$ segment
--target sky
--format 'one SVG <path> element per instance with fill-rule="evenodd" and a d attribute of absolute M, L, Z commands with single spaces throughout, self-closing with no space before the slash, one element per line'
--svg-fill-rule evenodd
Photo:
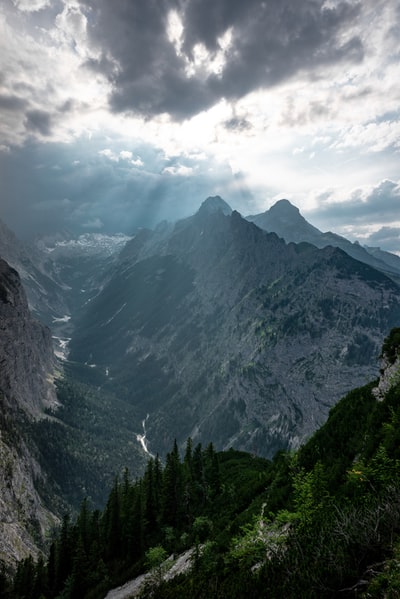
<path fill-rule="evenodd" d="M 400 253 L 400 3 L 396 0 L 0 0 L 0 217 L 22 238 L 55 231 L 129 233 L 139 226 L 154 226 L 163 219 L 172 220 L 193 214 L 208 195 L 219 195 L 244 216 L 265 211 L 283 197 L 299 208 L 305 218 L 323 231 L 331 230 L 352 240 Z"/>

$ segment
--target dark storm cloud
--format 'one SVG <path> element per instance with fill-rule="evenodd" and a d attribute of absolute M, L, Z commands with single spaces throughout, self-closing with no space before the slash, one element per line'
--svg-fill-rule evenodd
<path fill-rule="evenodd" d="M 400 250 L 400 227 L 393 227 L 385 226 L 376 232 L 370 235 L 368 241 L 368 245 L 378 246 L 384 249 L 387 248 L 395 248 Z"/>
<path fill-rule="evenodd" d="M 25 126 L 27 130 L 33 133 L 39 133 L 44 136 L 49 136 L 51 133 L 52 126 L 51 119 L 51 115 L 49 112 L 41 110 L 31 110 L 26 112 Z"/>
<path fill-rule="evenodd" d="M 348 222 L 367 223 L 371 222 L 382 223 L 391 223 L 399 219 L 400 211 L 400 187 L 398 182 L 387 180 L 382 181 L 367 194 L 362 190 L 358 190 L 354 192 L 346 203 L 341 202 L 337 204 L 332 204 L 329 206 L 320 205 L 320 213 L 325 215 L 330 214 L 344 222 Z"/>
<path fill-rule="evenodd" d="M 360 61 L 364 57 L 361 40 L 356 35 L 342 42 L 339 34 L 354 22 L 360 11 L 360 3 L 344 0 L 332 7 L 324 6 L 323 0 L 246 0 L 139 0 L 112 0 L 81 0 L 81 4 L 89 9 L 89 33 L 92 41 L 101 51 L 101 58 L 90 65 L 105 74 L 114 85 L 110 100 L 113 111 L 134 111 L 150 116 L 165 112 L 177 119 L 189 117 L 209 107 L 222 98 L 235 100 L 253 90 L 274 85 L 300 72 L 308 72 L 318 67 L 342 61 Z M 226 62 L 220 74 L 196 72 L 189 77 L 187 73 L 188 64 L 193 60 L 193 49 L 196 44 L 203 44 L 213 58 L 220 49 L 219 38 L 232 29 L 232 44 L 226 52 Z M 179 56 L 167 35 L 168 14 L 174 9 L 179 13 L 184 27 L 182 49 Z"/>
<path fill-rule="evenodd" d="M 376 186 L 367 192 L 363 189 L 355 190 L 345 202 L 341 201 L 333 202 L 329 192 L 324 194 L 319 197 L 318 207 L 315 211 L 307 213 L 311 220 L 319 222 L 323 221 L 334 223 L 338 225 L 351 223 L 359 225 L 374 223 L 391 223 L 394 221 L 400 221 L 400 187 L 399 182 L 392 181 L 387 179 L 382 181 Z"/>
<path fill-rule="evenodd" d="M 12 111 L 18 111 L 22 109 L 26 106 L 27 102 L 23 99 L 17 96 L 4 94 L 0 94 L 0 109 Z"/>

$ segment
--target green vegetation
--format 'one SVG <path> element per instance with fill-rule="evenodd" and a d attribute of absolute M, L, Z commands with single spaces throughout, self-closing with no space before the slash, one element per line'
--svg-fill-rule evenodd
<path fill-rule="evenodd" d="M 116 473 L 122 473 L 121 464 L 125 465 L 136 476 L 142 473 L 147 463 L 135 435 L 142 432 L 141 419 L 134 408 L 116 397 L 97 388 L 73 381 L 67 374 L 64 379 L 57 381 L 57 394 L 60 406 L 57 410 L 48 414 L 48 418 L 25 423 L 26 435 L 33 443 L 40 462 L 52 483 L 52 488 L 47 481 L 40 490 L 50 506 L 57 512 L 65 510 L 65 505 L 72 506 L 75 510 L 79 510 L 80 503 L 85 496 L 91 500 L 95 507 L 103 507 L 106 501 Z M 60 496 L 66 501 L 64 507 L 54 503 L 55 499 Z"/>
<path fill-rule="evenodd" d="M 218 455 L 211 444 L 204 450 L 199 444 L 193 449 L 189 439 L 182 461 L 175 443 L 163 466 L 157 457 L 149 460 L 143 477 L 132 482 L 126 470 L 120 479 L 116 479 L 103 512 L 91 509 L 87 500 L 83 501 L 79 514 L 74 522 L 66 515 L 57 539 L 52 543 L 47 564 L 34 564 L 31 558 L 20 563 L 14 580 L 13 597 L 19 598 L 54 597 L 99 597 L 109 588 L 137 575 L 145 568 L 154 569 L 161 580 L 162 563 L 166 556 L 199 544 L 222 533 L 228 522 L 234 521 L 240 504 L 248 505 L 251 493 L 228 483 L 228 477 L 221 474 Z M 224 455 L 222 472 L 241 466 L 240 484 L 259 492 L 265 479 L 264 471 L 269 468 L 269 462 L 232 451 Z M 32 580 L 37 591 L 32 595 Z"/>
<path fill-rule="evenodd" d="M 303 447 L 294 453 L 279 452 L 272 462 L 233 450 L 217 453 L 211 444 L 204 449 L 188 440 L 184 454 L 180 455 L 176 442 L 163 464 L 158 457 L 148 461 L 143 477 L 132 480 L 127 472 L 115 480 L 103 512 L 92 508 L 87 500 L 83 501 L 76 521 L 65 517 L 59 534 L 52 544 L 47 562 L 28 559 L 20 563 L 11 588 L 2 593 L 17 599 L 90 599 L 104 596 L 108 590 L 148 570 L 153 574 L 140 593 L 142 597 L 163 598 L 235 598 L 252 597 L 317 599 L 340 597 L 399 597 L 400 583 L 400 383 L 394 383 L 382 401 L 375 400 L 372 383 L 350 393 L 332 409 L 328 420 Z M 179 553 L 194 547 L 191 569 L 168 580 L 163 579 L 166 556 Z M 396 336 L 393 332 L 383 345 L 397 355 Z"/>

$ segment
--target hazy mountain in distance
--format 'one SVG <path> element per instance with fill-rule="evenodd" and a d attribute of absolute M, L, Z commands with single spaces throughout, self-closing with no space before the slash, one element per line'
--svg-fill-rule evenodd
<path fill-rule="evenodd" d="M 247 216 L 246 219 L 269 232 L 274 232 L 288 242 L 308 242 L 320 248 L 328 246 L 339 247 L 352 257 L 373 267 L 393 275 L 400 275 L 400 258 L 392 253 L 382 251 L 378 248 L 370 248 L 366 246 L 361 246 L 358 242 L 353 243 L 341 236 L 331 232 L 324 233 L 309 223 L 301 214 L 298 208 L 294 206 L 285 198 L 277 202 L 268 210 L 260 214 Z"/>

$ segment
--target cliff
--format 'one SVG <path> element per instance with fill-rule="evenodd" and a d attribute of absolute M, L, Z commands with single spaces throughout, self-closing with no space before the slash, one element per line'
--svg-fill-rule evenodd
<path fill-rule="evenodd" d="M 0 560 L 11 566 L 18 560 L 30 554 L 36 555 L 43 542 L 45 532 L 55 518 L 46 507 L 38 492 L 38 487 L 45 482 L 46 478 L 35 456 L 35 448 L 29 440 L 29 423 L 43 417 L 44 409 L 56 405 L 56 396 L 53 381 L 55 366 L 50 331 L 33 318 L 29 312 L 27 300 L 18 273 L 4 261 L 0 259 L 0 403 L 1 407 L 0 440 Z"/>

